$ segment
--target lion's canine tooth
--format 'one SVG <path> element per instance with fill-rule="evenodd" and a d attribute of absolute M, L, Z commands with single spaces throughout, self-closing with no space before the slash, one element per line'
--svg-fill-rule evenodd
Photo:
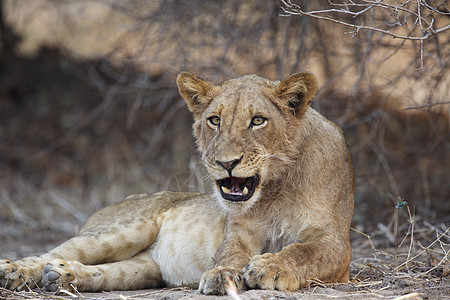
<path fill-rule="evenodd" d="M 247 195 L 248 193 L 248 188 L 246 187 L 244 187 L 243 191 L 243 195 Z"/>
<path fill-rule="evenodd" d="M 223 186 L 221 186 L 222 191 L 226 194 L 230 194 L 231 192 L 231 190 Z"/>

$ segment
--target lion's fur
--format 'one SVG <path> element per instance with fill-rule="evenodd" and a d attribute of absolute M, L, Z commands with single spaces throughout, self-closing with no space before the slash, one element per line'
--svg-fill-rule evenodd
<path fill-rule="evenodd" d="M 12 289 L 20 289 L 42 281 L 48 290 L 74 285 L 80 290 L 126 289 L 185 284 L 198 285 L 201 292 L 207 294 L 225 294 L 224 277 L 229 276 L 239 289 L 254 288 L 293 290 L 306 285 L 309 279 L 317 279 L 327 282 L 344 282 L 348 280 L 350 256 L 349 228 L 353 212 L 353 171 L 349 152 L 341 129 L 309 107 L 317 89 L 317 81 L 311 73 L 299 72 L 278 83 L 255 75 L 244 76 L 216 85 L 184 71 L 177 78 L 178 89 L 194 116 L 193 131 L 198 147 L 214 185 L 214 195 L 163 192 L 152 195 L 137 195 L 129 197 L 125 202 L 103 209 L 92 216 L 79 235 L 39 258 L 26 258 L 15 262 L 0 260 L 0 283 Z M 225 180 L 229 180 L 231 186 L 225 187 Z M 230 200 L 223 197 L 238 197 Z"/>

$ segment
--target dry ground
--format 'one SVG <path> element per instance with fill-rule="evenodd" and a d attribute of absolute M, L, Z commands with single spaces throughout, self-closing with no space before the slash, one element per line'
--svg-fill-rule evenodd
<path fill-rule="evenodd" d="M 389 246 L 390 233 L 382 230 L 375 230 L 370 237 L 359 232 L 351 231 L 352 238 L 353 258 L 351 264 L 351 281 L 347 284 L 323 284 L 319 282 L 312 282 L 311 286 L 292 293 L 285 293 L 277 291 L 259 290 L 252 290 L 239 294 L 240 299 L 374 299 L 450 299 L 450 265 L 448 260 L 450 249 L 448 245 L 449 241 L 449 229 L 443 224 L 448 223 L 448 219 L 439 224 L 432 225 L 427 222 L 413 223 L 415 226 L 407 225 L 413 234 L 413 240 L 408 233 L 403 239 L 399 239 L 400 247 L 394 248 Z M 28 292 L 13 292 L 0 288 L 0 299 L 135 299 L 233 299 L 229 296 L 220 297 L 199 295 L 197 291 L 188 288 L 178 287 L 165 289 L 95 293 L 83 293 L 75 294 L 63 291 L 57 294 L 50 294 L 35 290 Z M 54 230 L 34 229 L 20 223 L 1 223 L 0 237 L 2 241 L 0 245 L 0 253 L 16 260 L 22 256 L 38 254 L 50 249 L 71 236 Z"/>

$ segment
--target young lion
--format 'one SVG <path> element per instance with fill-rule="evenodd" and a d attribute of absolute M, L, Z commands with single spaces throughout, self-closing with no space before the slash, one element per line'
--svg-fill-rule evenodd
<path fill-rule="evenodd" d="M 296 73 L 277 83 L 254 75 L 240 77 L 215 85 L 184 71 L 177 78 L 178 89 L 194 116 L 194 134 L 204 162 L 213 181 L 214 195 L 166 192 L 149 195 L 131 195 L 125 201 L 102 209 L 89 219 L 78 235 L 42 256 L 25 258 L 14 262 L 7 260 L 0 260 L 0 284 L 14 291 L 38 285 L 49 291 L 73 287 L 81 291 L 122 290 L 158 287 L 164 285 L 181 285 L 198 286 L 200 292 L 207 294 L 225 294 L 224 281 L 228 276 L 239 289 L 254 288 L 292 291 L 304 286 L 313 278 L 326 282 L 348 282 L 351 252 L 349 240 L 349 228 L 353 212 L 354 190 L 352 163 L 346 142 L 339 127 L 309 107 L 317 89 L 317 79 L 309 72 Z"/>

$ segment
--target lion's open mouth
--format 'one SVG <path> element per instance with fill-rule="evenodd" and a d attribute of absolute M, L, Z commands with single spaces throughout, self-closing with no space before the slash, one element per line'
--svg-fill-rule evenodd
<path fill-rule="evenodd" d="M 255 190 L 259 183 L 259 175 L 255 175 L 247 178 L 229 177 L 216 181 L 219 187 L 222 197 L 227 200 L 232 201 L 238 202 L 242 201 L 246 201 L 251 198 Z"/>

